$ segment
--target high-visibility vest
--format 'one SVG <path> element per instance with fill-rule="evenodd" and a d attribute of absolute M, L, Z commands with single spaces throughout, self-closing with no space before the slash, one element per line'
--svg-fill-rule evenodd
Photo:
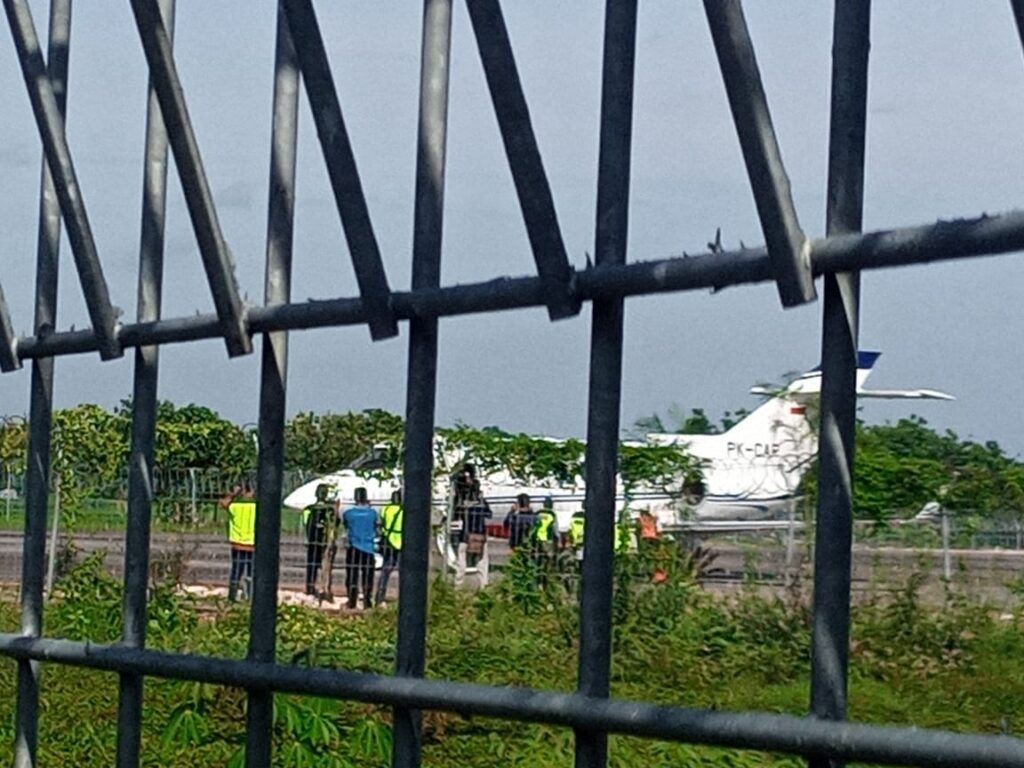
<path fill-rule="evenodd" d="M 585 518 L 583 514 L 576 513 L 571 518 L 569 530 L 569 537 L 573 546 L 578 547 L 583 545 L 585 526 Z"/>
<path fill-rule="evenodd" d="M 402 547 L 403 509 L 402 506 L 397 504 L 389 504 L 384 506 L 381 513 L 382 523 L 382 530 L 385 541 L 393 548 L 400 551 Z"/>
<path fill-rule="evenodd" d="M 256 502 L 251 500 L 237 500 L 230 503 L 228 510 L 228 521 L 229 527 L 228 536 L 230 544 L 245 546 L 254 546 L 255 534 Z"/>
<path fill-rule="evenodd" d="M 537 520 L 534 528 L 533 535 L 534 540 L 541 542 L 549 542 L 554 540 L 554 534 L 556 518 L 553 512 L 547 509 L 542 509 L 537 515 Z"/>

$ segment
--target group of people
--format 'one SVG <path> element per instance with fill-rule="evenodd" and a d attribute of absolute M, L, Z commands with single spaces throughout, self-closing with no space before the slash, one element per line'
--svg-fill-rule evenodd
<path fill-rule="evenodd" d="M 530 495 L 521 492 L 504 520 L 503 527 L 508 536 L 510 549 L 514 551 L 527 551 L 536 557 L 547 557 L 569 547 L 582 559 L 584 527 L 584 516 L 582 510 L 573 514 L 568 531 L 560 532 L 552 496 L 545 497 L 542 507 L 537 511 L 532 508 Z"/>
<path fill-rule="evenodd" d="M 353 505 L 343 510 L 330 498 L 331 486 L 321 483 L 316 489 L 314 502 L 303 511 L 303 524 L 306 542 L 305 593 L 333 602 L 333 573 L 341 532 L 345 533 L 345 587 L 348 607 L 355 608 L 361 593 L 365 609 L 384 602 L 391 574 L 398 568 L 402 543 L 403 510 L 400 490 L 393 493 L 390 502 L 378 511 L 369 502 L 366 487 L 355 488 Z M 560 531 L 552 497 L 547 495 L 539 509 L 534 509 L 529 495 L 521 492 L 501 524 L 512 551 L 524 553 L 547 571 L 562 552 L 570 552 L 578 565 L 584 557 L 585 514 L 581 509 L 572 514 L 567 531 Z M 467 463 L 452 477 L 447 537 L 456 555 L 456 583 L 460 583 L 468 567 L 476 567 L 484 585 L 487 579 L 487 521 L 493 517 L 490 506 L 483 496 L 474 465 Z M 236 600 L 240 589 L 246 598 L 252 577 L 255 535 L 256 504 L 250 483 L 238 483 L 220 503 L 228 513 L 228 534 L 231 552 L 228 600 Z M 615 551 L 621 553 L 636 549 L 650 551 L 659 537 L 655 517 L 644 509 L 635 523 L 624 510 L 615 529 Z M 374 589 L 377 554 L 382 558 L 380 577 Z"/>
<path fill-rule="evenodd" d="M 345 559 L 345 587 L 348 608 L 355 608 L 360 594 L 366 609 L 384 603 L 391 574 L 398 566 L 402 542 L 403 510 L 400 491 L 394 492 L 389 503 L 378 512 L 369 502 L 366 488 L 355 488 L 353 505 L 341 512 L 339 506 L 329 500 L 330 487 L 324 483 L 316 488 L 316 501 L 304 510 L 303 519 L 307 545 L 306 578 L 306 593 L 333 601 L 333 572 L 340 530 L 344 529 L 346 542 Z M 382 556 L 381 574 L 374 591 L 377 552 Z"/>
<path fill-rule="evenodd" d="M 489 503 L 483 495 L 474 464 L 466 462 L 452 478 L 448 517 L 446 524 L 448 541 L 455 558 L 455 584 L 462 584 L 467 568 L 476 568 L 481 586 L 486 585 L 488 578 L 488 560 L 486 556 L 487 523 L 493 516 Z M 520 493 L 501 525 L 512 552 L 521 551 L 542 564 L 548 564 L 568 543 L 559 530 L 552 496 L 545 497 L 542 508 L 534 511 L 529 494 Z M 574 514 L 568 533 L 568 541 L 581 560 L 583 543 L 583 512 Z"/>
<path fill-rule="evenodd" d="M 547 496 L 539 510 L 532 509 L 530 495 L 521 492 L 504 520 L 503 527 L 508 536 L 510 548 L 514 551 L 524 551 L 542 563 L 564 551 L 572 551 L 573 559 L 578 563 L 583 560 L 585 525 L 585 513 L 581 508 L 572 514 L 567 531 L 560 531 L 551 496 Z M 614 549 L 617 554 L 624 554 L 635 550 L 648 556 L 661 539 L 656 517 L 647 509 L 641 509 L 635 521 L 627 509 L 622 511 L 615 527 L 614 536 Z"/>
<path fill-rule="evenodd" d="M 569 548 L 582 560 L 584 532 L 584 516 L 582 510 L 573 514 L 568 531 L 560 532 L 552 496 L 545 497 L 541 508 L 534 510 L 529 494 L 520 493 L 501 524 L 512 552 L 522 552 L 542 565 L 551 564 L 559 552 Z M 467 462 L 452 478 L 447 534 L 455 559 L 456 584 L 460 583 L 467 567 L 477 567 L 483 585 L 487 581 L 485 549 L 487 534 L 487 522 L 493 515 L 487 499 L 483 497 L 475 466 Z"/>
<path fill-rule="evenodd" d="M 306 543 L 305 592 L 333 602 L 333 573 L 341 530 L 345 531 L 345 587 L 348 608 L 356 608 L 360 593 L 366 609 L 384 602 L 391 574 L 398 567 L 402 541 L 403 510 L 400 491 L 394 491 L 390 502 L 379 511 L 370 505 L 366 488 L 355 488 L 353 505 L 342 511 L 339 505 L 330 499 L 330 485 L 322 484 L 316 488 L 315 501 L 302 512 Z M 231 552 L 228 599 L 235 602 L 240 589 L 247 598 L 252 575 L 255 534 L 256 504 L 250 483 L 239 483 L 219 504 L 228 512 L 228 535 Z M 377 551 L 382 557 L 381 575 L 374 590 Z"/>

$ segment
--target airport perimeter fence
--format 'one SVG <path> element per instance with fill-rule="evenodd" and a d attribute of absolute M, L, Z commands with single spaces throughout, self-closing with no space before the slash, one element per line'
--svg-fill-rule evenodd
<path fill-rule="evenodd" d="M 213 468 L 168 468 L 154 467 L 152 472 L 153 516 L 168 529 L 187 530 L 224 524 L 225 516 L 217 502 L 238 483 L 249 482 L 255 487 L 256 470 L 230 471 Z M 58 494 L 71 494 L 87 529 L 124 527 L 127 520 L 129 470 L 125 466 L 116 481 L 104 484 L 96 484 L 89 469 L 69 467 L 60 476 L 52 472 L 48 490 L 55 501 Z M 0 513 L 9 521 L 24 509 L 26 474 L 22 467 L 11 470 L 0 464 Z M 283 489 L 295 489 L 318 475 L 314 472 L 303 470 L 285 470 L 282 475 Z"/>
<path fill-rule="evenodd" d="M 962 520 L 913 521 L 905 518 L 877 521 L 859 520 L 854 523 L 851 540 L 851 590 L 862 598 L 868 593 L 882 596 L 906 589 L 913 582 L 917 582 L 934 604 L 940 601 L 947 588 L 998 607 L 1014 607 L 1024 595 L 1024 524 L 1016 517 L 981 521 L 965 513 Z M 701 555 L 700 580 L 708 588 L 730 589 L 742 586 L 769 589 L 793 586 L 813 587 L 817 533 L 813 521 L 768 529 L 710 533 L 684 533 L 684 548 Z"/>
<path fill-rule="evenodd" d="M 854 518 L 853 544 L 868 547 L 902 547 L 910 549 L 949 549 L 968 550 L 991 549 L 1024 549 L 1024 514 L 1010 512 L 981 514 L 966 508 L 924 520 L 914 519 L 907 510 L 899 510 L 877 519 Z M 167 468 L 157 466 L 152 469 L 152 491 L 153 517 L 164 524 L 164 530 L 187 532 L 200 529 L 212 532 L 225 523 L 225 515 L 218 502 L 235 485 L 242 482 L 256 483 L 256 470 L 234 471 L 199 467 Z M 105 486 L 81 483 L 75 498 L 86 518 L 85 530 L 116 529 L 126 525 L 129 474 L 126 466 L 116 483 Z M 26 475 L 22 468 L 10 470 L 0 462 L 0 508 L 8 521 L 22 509 Z M 282 471 L 282 496 L 323 474 L 313 470 L 287 469 Z M 753 540 L 773 541 L 780 529 L 786 535 L 789 530 L 784 521 L 770 521 L 762 531 L 754 530 L 747 536 Z M 492 504 L 492 524 L 502 521 L 512 500 L 503 498 Z M 792 529 L 794 536 L 813 534 L 813 515 L 809 513 L 807 522 L 799 522 Z M 284 518 L 283 532 L 296 534 L 302 531 L 296 515 Z M 433 522 L 437 522 L 446 510 L 436 497 L 433 501 Z M 71 469 L 64 475 L 72 480 L 91 477 L 89 471 Z M 647 495 L 643 500 L 678 503 L 678 497 Z M 51 476 L 50 493 L 55 497 L 61 490 L 55 474 Z M 690 519 L 685 504 L 680 503 L 682 521 Z"/>
<path fill-rule="evenodd" d="M 846 723 L 852 522 L 849 474 L 853 456 L 860 271 L 1024 249 L 1024 211 L 862 234 L 870 0 L 836 0 L 835 10 L 825 238 L 809 239 L 797 217 L 741 0 L 705 0 L 704 9 L 767 246 L 728 251 L 716 242 L 707 254 L 626 263 L 638 2 L 607 0 L 604 27 L 594 262 L 579 270 L 570 264 L 499 0 L 468 0 L 466 5 L 529 237 L 537 274 L 444 287 L 440 284 L 453 0 L 424 0 L 411 291 L 393 291 L 385 272 L 313 0 L 280 0 L 275 51 L 265 303 L 247 307 L 236 282 L 172 50 L 173 0 L 129 0 L 150 75 L 137 322 L 119 321 L 104 275 L 64 127 L 71 24 L 71 0 L 52 0 L 46 58 L 27 0 L 2 0 L 45 156 L 41 191 L 34 334 L 17 337 L 5 302 L 0 299 L 0 370 L 32 365 L 20 632 L 0 635 L 0 652 L 18 662 L 15 765 L 36 766 L 42 664 L 72 664 L 119 675 L 118 766 L 139 765 L 144 678 L 158 676 L 246 688 L 246 765 L 271 765 L 274 692 L 341 698 L 393 707 L 393 766 L 421 765 L 421 711 L 442 710 L 573 728 L 578 768 L 606 766 L 609 733 L 804 755 L 815 768 L 855 761 L 938 766 L 1024 766 L 1024 741 L 1014 737 Z M 785 307 L 814 301 L 818 275 L 824 292 L 819 497 L 815 525 L 811 691 L 807 717 L 662 706 L 610 697 L 615 485 L 621 409 L 624 299 L 641 295 L 773 282 Z M 552 320 L 577 316 L 584 301 L 592 303 L 587 432 L 587 544 L 582 573 L 577 691 L 571 693 L 425 679 L 431 487 L 440 318 L 543 306 Z M 287 331 L 365 324 L 373 341 L 396 336 L 401 321 L 409 331 L 404 469 L 406 524 L 400 581 L 395 676 L 292 666 L 276 658 Z M 259 414 L 258 515 L 249 650 L 244 660 L 147 651 L 145 639 L 158 346 L 220 337 L 232 357 L 252 352 L 254 335 L 263 341 Z M 54 361 L 65 354 L 97 353 L 105 362 L 122 356 L 132 349 L 135 364 L 122 641 L 114 646 L 44 637 L 42 624 Z M 290 302 L 296 142 L 300 87 L 307 97 L 358 282 L 358 296 L 307 302 Z M 164 320 L 160 311 L 168 147 L 177 168 L 216 312 Z M 64 222 L 92 327 L 57 331 L 57 253 Z M 1012 0 L 1005 21 L 1024 34 L 1024 0 Z"/>

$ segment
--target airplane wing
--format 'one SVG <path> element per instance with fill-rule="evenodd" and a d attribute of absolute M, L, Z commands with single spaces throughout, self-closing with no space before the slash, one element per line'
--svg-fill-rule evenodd
<path fill-rule="evenodd" d="M 954 396 L 940 391 L 929 389 L 893 390 L 875 390 L 861 390 L 857 392 L 857 397 L 868 398 L 891 399 L 923 399 L 944 400 L 949 401 L 956 400 Z"/>
<path fill-rule="evenodd" d="M 929 389 L 889 390 L 871 389 L 873 390 L 858 390 L 857 396 L 861 398 L 892 399 L 912 399 L 955 400 L 954 396 L 940 391 Z M 751 394 L 767 396 L 773 396 L 780 393 L 761 386 L 755 386 L 750 389 Z"/>
<path fill-rule="evenodd" d="M 774 530 L 802 530 L 806 525 L 801 521 L 769 520 L 749 521 L 739 520 L 731 521 L 682 521 L 676 524 L 663 526 L 662 530 L 667 533 L 679 532 L 708 534 L 713 533 L 732 533 Z"/>

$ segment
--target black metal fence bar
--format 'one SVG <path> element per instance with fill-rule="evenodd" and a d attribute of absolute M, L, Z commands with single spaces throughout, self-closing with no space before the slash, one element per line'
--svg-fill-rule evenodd
<path fill-rule="evenodd" d="M 743 13 L 741 0 L 704 0 L 704 6 L 762 227 L 783 306 L 794 306 L 814 300 L 816 296 L 809 259 L 807 239 L 801 230 L 790 192 L 790 186 L 776 138 L 752 43 Z"/>
<path fill-rule="evenodd" d="M 859 234 L 836 235 L 811 242 L 812 266 L 816 275 L 855 270 L 869 270 L 1013 252 L 1024 249 L 1024 212 L 1016 211 L 992 216 L 939 222 L 934 224 Z M 578 270 L 573 274 L 574 291 L 580 300 L 704 289 L 714 289 L 773 280 L 772 266 L 765 248 L 748 249 Z M 392 293 L 391 304 L 394 315 L 399 321 L 428 316 L 441 317 L 546 305 L 543 282 L 537 277 L 506 277 L 484 282 Z M 359 298 L 341 298 L 249 309 L 248 318 L 251 333 L 364 324 L 370 316 Z M 119 343 L 126 347 L 183 342 L 220 337 L 216 316 L 200 315 L 147 323 L 125 324 L 118 329 Z M 17 349 L 20 359 L 92 352 L 98 347 L 91 330 L 19 338 Z"/>
<path fill-rule="evenodd" d="M 577 691 L 585 697 L 607 697 L 610 691 L 614 541 L 621 399 L 624 303 L 622 296 L 595 299 L 592 309 L 592 318 L 586 446 L 585 539 L 580 605 Z M 637 16 L 637 0 L 610 0 L 606 3 L 595 238 L 595 268 L 626 263 L 631 157 L 633 93 Z M 607 732 L 579 727 L 576 732 L 575 765 L 579 768 L 603 768 L 607 762 Z"/>
<path fill-rule="evenodd" d="M 1010 0 L 1011 4 L 1011 8 L 1013 13 L 1017 29 L 1022 45 L 1024 45 L 1024 0 Z"/>
<path fill-rule="evenodd" d="M 58 101 L 51 75 L 44 60 L 27 0 L 4 0 L 4 5 L 44 151 L 53 180 L 53 188 L 60 206 L 90 318 L 97 340 L 97 347 L 103 359 L 117 358 L 122 354 L 116 335 L 117 314 L 111 302 L 64 130 L 64 108 Z"/>
<path fill-rule="evenodd" d="M 913 728 L 840 723 L 778 714 L 693 709 L 530 689 L 411 678 L 161 652 L 64 640 L 31 638 L 0 633 L 0 654 L 21 660 L 30 659 L 112 671 L 131 671 L 163 678 L 198 681 L 244 688 L 263 688 L 414 709 L 447 711 L 678 741 L 806 755 L 827 754 L 843 759 L 899 765 L 934 766 L 967 768 L 1024 766 L 1024 740 L 1005 736 L 989 736 Z"/>
<path fill-rule="evenodd" d="M 125 548 L 122 645 L 134 648 L 144 648 L 146 640 L 147 610 L 155 438 L 156 434 L 159 347 L 149 345 L 135 349 Z M 154 90 L 150 83 L 148 94 L 138 288 L 137 318 L 142 323 L 160 318 L 163 280 L 168 146 L 167 134 Z M 135 768 L 140 764 L 141 730 L 143 711 L 143 675 L 123 674 L 120 679 L 116 763 L 119 768 Z M 161 0 L 160 9 L 169 38 L 173 37 L 175 6 L 174 0 Z"/>
<path fill-rule="evenodd" d="M 740 0 L 705 0 L 705 7 L 767 246 L 653 261 L 626 264 L 637 0 L 606 0 L 594 268 L 570 267 L 498 0 L 466 0 L 539 274 L 441 288 L 440 275 L 453 0 L 424 0 L 411 291 L 390 292 L 311 0 L 279 0 L 264 304 L 247 312 L 241 302 L 170 51 L 174 0 L 130 0 L 150 70 L 137 323 L 116 325 L 63 133 L 71 0 L 51 0 L 49 64 L 44 63 L 26 0 L 3 0 L 44 147 L 33 336 L 16 339 L 0 295 L 0 370 L 13 370 L 26 358 L 32 363 L 20 632 L 0 634 L 0 654 L 18 663 L 14 765 L 36 766 L 41 661 L 108 671 L 120 677 L 117 765 L 139 765 L 144 675 L 234 686 L 248 691 L 246 765 L 271 765 L 274 695 L 278 692 L 325 696 L 393 707 L 393 766 L 419 768 L 422 709 L 565 726 L 575 730 L 577 767 L 605 766 L 610 733 L 799 755 L 814 768 L 837 768 L 850 759 L 906 766 L 1024 766 L 1024 739 L 847 723 L 845 719 L 849 632 L 851 517 L 860 270 L 1024 250 L 1024 211 L 861 234 L 863 194 L 870 0 L 835 0 L 826 238 L 808 242 L 797 220 Z M 775 281 L 786 307 L 814 299 L 814 275 L 824 275 L 819 493 L 816 533 L 810 717 L 728 712 L 634 702 L 610 697 L 614 523 L 622 378 L 624 300 L 628 296 Z M 431 502 L 440 317 L 543 306 L 553 318 L 576 314 L 584 300 L 593 302 L 586 456 L 586 548 L 583 562 L 577 692 L 571 693 L 425 679 Z M 374 340 L 397 334 L 398 320 L 409 320 L 404 480 L 405 505 L 395 675 L 389 676 L 278 664 L 275 655 L 288 330 L 366 323 Z M 248 657 L 243 660 L 150 651 L 144 648 L 159 344 L 225 338 L 231 355 L 248 352 L 255 333 L 262 333 L 256 556 Z M 107 359 L 127 347 L 136 350 L 128 501 L 122 643 L 111 646 L 41 637 L 54 356 L 98 350 Z M 303 77 L 359 285 L 359 297 L 290 304 L 299 74 Z M 161 320 L 167 145 L 173 148 L 217 314 Z M 57 271 L 62 213 L 94 328 L 56 334 Z M 1024 44 L 1024 0 L 1010 2 Z"/>
<path fill-rule="evenodd" d="M 572 272 L 560 230 L 550 188 L 534 132 L 499 0 L 466 0 L 480 55 L 538 271 L 546 287 L 546 301 L 549 315 L 553 320 L 579 314 L 581 303 L 571 290 Z"/>
<path fill-rule="evenodd" d="M 810 711 L 819 718 L 843 720 L 846 712 L 849 649 L 853 497 L 852 493 L 858 357 L 859 276 L 858 272 L 825 274 L 822 340 L 822 373 L 819 442 L 819 493 L 816 513 Z M 870 18 L 870 0 L 836 0 L 834 20 L 831 117 L 826 227 L 829 234 L 859 232 L 862 223 Z M 811 759 L 811 768 L 839 768 L 843 764 L 826 756 Z"/>
<path fill-rule="evenodd" d="M 390 291 L 373 228 L 326 52 L 311 0 L 282 0 L 288 20 L 329 177 L 353 263 L 361 297 L 367 305 L 370 336 L 375 340 L 393 337 L 399 332 L 389 304 Z"/>
<path fill-rule="evenodd" d="M 16 334 L 13 328 L 8 305 L 2 289 L 0 287 L 0 372 L 10 372 L 21 368 L 21 361 L 16 352 Z"/>
<path fill-rule="evenodd" d="M 46 526 L 51 458 L 54 364 L 52 357 L 33 360 L 31 375 L 25 494 L 25 514 L 21 587 L 21 634 L 36 638 L 42 634 Z M 56 322 L 61 222 L 61 212 L 46 157 L 42 161 L 36 265 L 34 323 L 36 335 L 51 333 Z M 23 660 L 18 663 L 15 721 L 15 767 L 34 768 L 36 759 L 41 668 L 37 661 Z M 48 37 L 48 74 L 61 116 L 65 114 L 71 27 L 71 0 L 51 0 Z"/>
<path fill-rule="evenodd" d="M 395 671 L 399 677 L 421 678 L 425 671 L 432 495 L 439 322 L 437 316 L 415 317 L 409 323 L 405 441 L 403 464 L 403 502 L 402 547 L 400 555 L 398 619 Z M 443 224 L 452 14 L 452 0 L 424 0 L 413 246 L 412 287 L 415 291 L 439 286 Z M 393 714 L 393 741 L 392 764 L 394 768 L 419 768 L 421 756 L 421 715 L 416 708 L 396 707 Z"/>
<path fill-rule="evenodd" d="M 248 658 L 255 662 L 266 663 L 275 661 L 277 604 L 280 568 L 281 507 L 283 480 L 288 339 L 286 331 L 264 333 L 261 352 L 261 380 L 258 431 L 259 446 L 256 531 L 249 651 Z M 299 88 L 299 69 L 286 18 L 279 6 L 276 39 L 265 286 L 265 305 L 284 304 L 290 299 L 292 262 Z M 266 689 L 250 689 L 247 710 L 246 765 L 252 768 L 269 766 L 271 762 L 273 727 L 273 692 Z"/>
<path fill-rule="evenodd" d="M 130 0 L 153 84 L 167 129 L 186 203 L 196 237 L 221 329 L 229 354 L 233 356 L 247 354 L 253 350 L 246 328 L 244 311 L 235 278 L 233 259 L 222 234 L 180 81 L 175 66 L 169 37 L 161 19 L 156 0 Z"/>

